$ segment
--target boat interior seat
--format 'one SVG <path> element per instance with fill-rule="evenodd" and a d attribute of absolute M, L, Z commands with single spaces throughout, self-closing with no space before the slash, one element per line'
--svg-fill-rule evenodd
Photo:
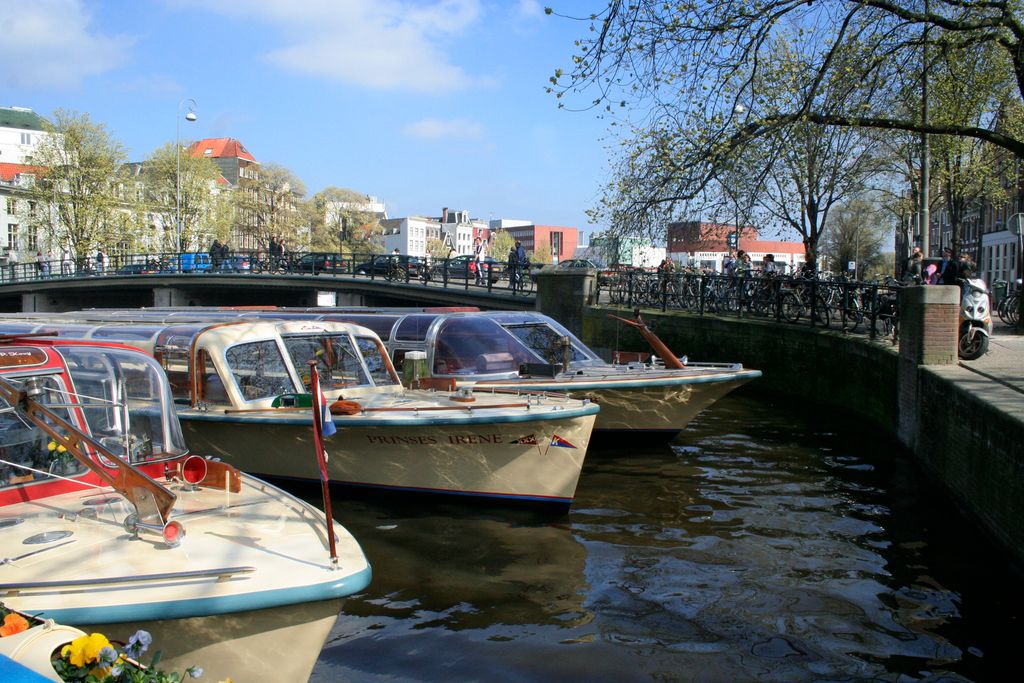
<path fill-rule="evenodd" d="M 219 375 L 212 373 L 204 376 L 204 384 L 203 399 L 209 403 L 222 404 L 230 403 L 225 386 Z"/>
<path fill-rule="evenodd" d="M 476 359 L 476 371 L 482 373 L 509 372 L 517 370 L 518 366 L 512 353 L 504 353 L 492 353 L 480 354 Z"/>

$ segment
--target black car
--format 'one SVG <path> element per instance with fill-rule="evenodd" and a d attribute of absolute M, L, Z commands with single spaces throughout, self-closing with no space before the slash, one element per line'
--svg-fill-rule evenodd
<path fill-rule="evenodd" d="M 399 254 L 378 255 L 369 261 L 359 264 L 355 269 L 356 274 L 380 276 L 391 278 L 397 275 L 401 279 L 413 279 L 421 277 L 423 266 L 423 260 L 419 257 Z"/>
<path fill-rule="evenodd" d="M 475 266 L 472 255 L 461 255 L 445 260 L 439 261 L 434 269 L 434 279 L 441 279 L 446 271 L 448 279 L 476 281 Z M 484 258 L 481 265 L 484 273 L 488 274 L 491 284 L 496 283 L 504 275 L 504 263 L 489 256 Z"/>
<path fill-rule="evenodd" d="M 342 255 L 330 252 L 312 252 L 301 255 L 293 261 L 291 266 L 292 272 L 301 273 L 310 273 L 318 275 L 322 273 L 330 273 L 334 274 L 350 272 L 348 263 Z"/>

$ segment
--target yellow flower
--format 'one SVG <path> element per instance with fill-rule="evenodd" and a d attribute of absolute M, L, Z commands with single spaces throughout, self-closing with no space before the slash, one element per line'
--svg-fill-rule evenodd
<path fill-rule="evenodd" d="M 50 441 L 48 444 L 48 449 L 51 453 L 57 449 L 57 445 L 55 441 Z"/>
<path fill-rule="evenodd" d="M 68 656 L 68 660 L 73 666 L 83 667 L 90 662 L 98 661 L 100 651 L 106 647 L 110 647 L 109 641 L 104 635 L 97 633 L 81 636 L 62 648 L 61 653 L 62 657 Z"/>

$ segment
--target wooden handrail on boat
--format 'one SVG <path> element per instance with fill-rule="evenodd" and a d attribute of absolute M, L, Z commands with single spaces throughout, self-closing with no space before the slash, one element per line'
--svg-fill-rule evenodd
<path fill-rule="evenodd" d="M 387 412 L 410 411 L 433 411 L 456 410 L 463 410 L 468 411 L 474 409 L 474 405 L 468 404 L 453 406 L 431 406 L 417 407 L 413 406 L 397 407 L 373 407 L 363 408 L 364 412 Z M 498 404 L 475 406 L 476 410 L 502 408 L 526 408 L 530 407 L 530 403 L 510 403 L 506 404 Z"/>
<path fill-rule="evenodd" d="M 0 584 L 0 594 L 13 595 L 28 590 L 63 588 L 75 588 L 157 581 L 176 581 L 184 579 L 215 577 L 221 579 L 239 574 L 247 574 L 255 572 L 257 568 L 250 566 L 236 566 L 229 567 L 154 574 L 134 575 L 111 577 L 30 582 L 6 584 Z"/>
<path fill-rule="evenodd" d="M 627 324 L 637 329 L 646 341 L 650 344 L 652 348 L 664 362 L 666 368 L 673 369 L 684 369 L 685 365 L 680 360 L 647 326 L 643 321 L 638 310 L 635 313 L 636 320 L 631 320 L 620 317 L 613 314 L 608 314 L 608 317 Z"/>
<path fill-rule="evenodd" d="M 359 412 L 367 413 L 372 412 L 431 411 L 459 410 L 466 411 L 476 408 L 476 410 L 502 408 L 527 408 L 532 406 L 528 403 L 507 403 L 476 406 L 469 404 L 450 406 L 418 406 L 370 407 L 361 407 Z M 226 409 L 224 413 L 279 412 L 283 411 L 294 412 L 309 412 L 309 407 L 279 407 L 275 408 Z M 355 413 L 339 413 L 343 415 Z M 340 414 L 333 411 L 332 414 Z"/>
<path fill-rule="evenodd" d="M 166 524 L 177 497 L 174 493 L 134 467 L 44 405 L 31 398 L 24 389 L 19 389 L 5 379 L 0 378 L 0 396 L 21 415 L 59 444 L 65 447 L 70 454 L 134 505 L 140 521 L 152 523 L 153 514 L 160 516 L 158 521 L 160 528 Z M 113 475 L 85 452 L 83 445 L 87 445 L 112 463 L 117 475 Z"/>

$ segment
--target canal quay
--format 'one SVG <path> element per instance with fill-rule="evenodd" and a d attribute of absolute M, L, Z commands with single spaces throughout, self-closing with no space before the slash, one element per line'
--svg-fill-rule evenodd
<path fill-rule="evenodd" d="M 1005 553 L 895 441 L 842 414 L 782 400 L 758 391 L 755 383 L 729 395 L 699 416 L 670 446 L 590 449 L 573 507 L 566 516 L 552 518 L 516 511 L 333 498 L 335 516 L 359 538 L 375 570 L 368 590 L 348 600 L 314 670 L 311 681 L 648 681 L 999 680 L 1015 668 L 1022 636 L 1020 576 Z M 1002 349 L 995 344 L 987 365 L 998 365 Z"/>

